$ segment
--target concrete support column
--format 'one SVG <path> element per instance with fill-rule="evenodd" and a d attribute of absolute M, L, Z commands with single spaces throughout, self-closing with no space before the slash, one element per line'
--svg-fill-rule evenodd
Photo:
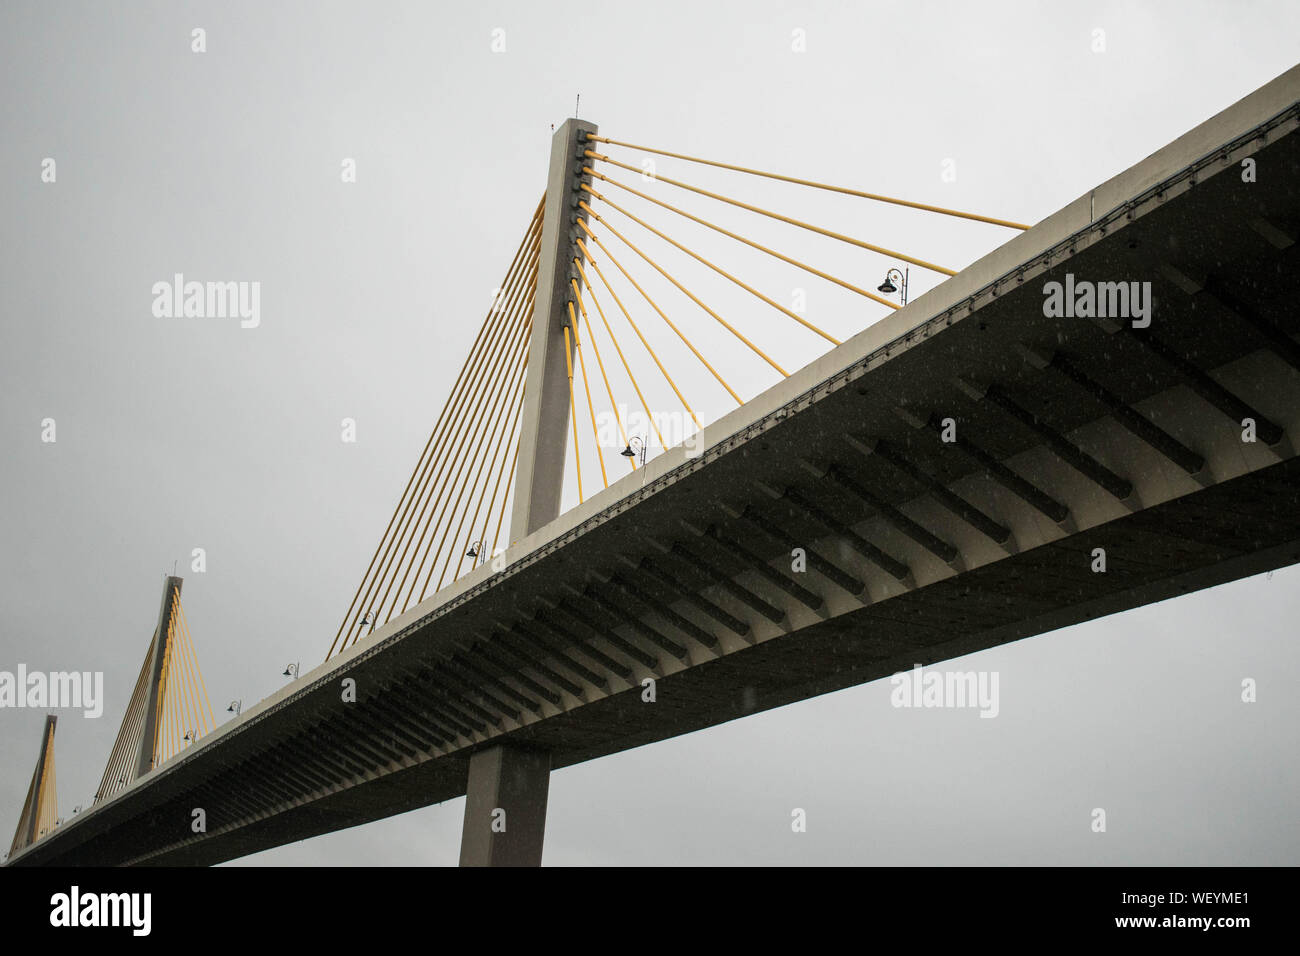
<path fill-rule="evenodd" d="M 470 759 L 460 858 L 460 866 L 541 866 L 551 754 L 510 744 L 501 744 L 474 753 Z"/>
<path fill-rule="evenodd" d="M 559 515 L 570 418 L 570 399 L 565 349 L 564 327 L 569 323 L 568 304 L 573 299 L 570 278 L 581 279 L 572 260 L 577 253 L 576 238 L 585 235 L 576 222 L 587 217 L 577 204 L 587 196 L 579 187 L 592 178 L 582 174 L 582 167 L 591 163 L 581 155 L 589 147 L 584 137 L 598 130 L 595 124 L 570 118 L 554 133 L 546 191 L 536 293 L 534 299 L 526 388 L 521 421 L 520 441 L 510 533 L 512 542 L 521 540 Z M 567 360 L 576 361 L 571 351 Z"/>
<path fill-rule="evenodd" d="M 181 577 L 167 576 L 165 581 L 159 617 L 152 646 L 153 650 L 149 667 L 143 732 L 134 778 L 142 776 L 153 769 L 154 746 L 157 732 L 158 703 L 163 665 L 168 651 L 171 638 L 171 624 L 182 583 Z"/>

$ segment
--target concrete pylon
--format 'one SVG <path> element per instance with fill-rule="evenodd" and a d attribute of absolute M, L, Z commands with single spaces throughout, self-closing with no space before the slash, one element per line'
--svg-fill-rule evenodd
<path fill-rule="evenodd" d="M 576 238 L 586 235 L 576 223 L 587 216 L 577 205 L 587 195 L 579 188 L 592 180 L 581 171 L 590 161 L 583 157 L 586 134 L 598 132 L 596 124 L 569 118 L 553 135 L 538 267 L 538 284 L 534 300 L 526 387 L 521 422 L 521 432 L 510 533 L 512 541 L 519 541 L 558 516 L 566 458 L 570 399 L 563 327 L 569 323 L 567 303 L 572 299 L 570 279 L 582 279 L 572 261 L 577 254 Z M 575 361 L 571 350 L 567 361 Z"/>
<path fill-rule="evenodd" d="M 172 634 L 171 623 L 182 584 L 181 577 L 167 576 L 165 581 L 158 622 L 152 644 L 153 649 L 148 672 L 142 737 L 136 767 L 135 778 L 140 777 L 152 770 L 157 729 L 158 705 L 163 666 L 168 652 Z"/>
<path fill-rule="evenodd" d="M 42 735 L 41 745 L 36 766 L 10 850 L 10 856 L 35 842 L 40 835 L 39 826 L 43 808 L 48 801 L 51 805 L 50 815 L 55 819 L 50 820 L 51 826 L 57 822 L 57 795 L 46 791 L 54 786 L 53 759 L 53 743 L 57 720 L 56 715 L 47 715 Z"/>
<path fill-rule="evenodd" d="M 541 866 L 551 759 L 549 753 L 506 743 L 479 751 L 470 757 L 460 859 L 460 866 Z"/>

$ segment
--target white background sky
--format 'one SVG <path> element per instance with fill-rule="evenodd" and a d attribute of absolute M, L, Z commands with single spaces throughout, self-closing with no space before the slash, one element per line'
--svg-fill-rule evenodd
<path fill-rule="evenodd" d="M 556 4 L 278 3 L 162 4 L 7 3 L 0 12 L 0 337 L 0 669 L 104 670 L 109 702 L 99 721 L 63 712 L 55 745 L 63 813 L 92 797 L 156 618 L 161 576 L 179 562 L 187 615 L 216 710 L 235 697 L 249 705 L 282 686 L 285 662 L 319 663 L 544 185 L 551 132 L 574 108 L 616 138 L 1034 223 L 1274 77 L 1300 60 L 1300 8 L 1290 3 L 603 3 L 556 10 Z M 951 666 L 1001 672 L 1001 715 L 892 709 L 881 681 L 553 774 L 545 863 L 1296 863 L 1299 853 L 1295 628 L 1297 570 L 1285 570 L 987 651 Z M 664 162 L 659 169 L 959 269 L 1011 234 Z M 252 863 L 455 864 L 463 808 L 460 800 L 249 858 Z M 694 232 L 673 231 L 782 302 L 807 285 L 809 318 L 843 338 L 885 311 L 830 292 Z M 153 318 L 151 285 L 179 271 L 194 279 L 260 281 L 262 324 Z M 796 367 L 821 351 L 816 339 L 683 265 L 681 275 Z M 0 818 L 16 822 L 33 766 L 43 713 L 0 710 Z M 891 261 L 717 213 L 717 218 L 872 287 Z M 673 306 L 744 399 L 772 384 L 776 373 L 733 347 L 681 299 Z M 731 407 L 705 371 L 685 369 L 681 383 L 706 421 Z M 1241 678 L 1259 680 L 1259 703 L 1239 702 Z M 207 573 L 185 571 L 192 548 L 207 549 Z M 1107 808 L 1108 833 L 1089 832 L 1091 808 Z M 358 443 L 338 440 L 342 417 L 357 419 Z M 42 158 L 57 159 L 58 183 L 40 183 Z M 342 158 L 357 159 L 358 183 L 340 183 Z M 191 28 L 207 29 L 207 53 L 190 52 Z M 807 810 L 808 833 L 791 833 L 791 808 Z M 57 419 L 57 444 L 39 441 L 45 417 Z M 936 281 L 912 269 L 914 297 Z M 490 51 L 494 28 L 505 29 L 506 52 Z M 791 51 L 793 29 L 806 31 L 806 53 Z M 1105 30 L 1106 52 L 1093 52 L 1094 29 Z"/>

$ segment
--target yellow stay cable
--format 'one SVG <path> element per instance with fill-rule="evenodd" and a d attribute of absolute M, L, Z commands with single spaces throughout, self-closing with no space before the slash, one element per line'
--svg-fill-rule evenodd
<path fill-rule="evenodd" d="M 139 761 L 143 738 L 143 727 L 147 714 L 147 693 L 150 670 L 155 643 L 152 639 L 142 667 L 135 695 L 129 707 L 127 716 L 124 720 L 118 764 L 113 773 L 123 784 L 112 784 L 115 793 L 118 787 L 125 784 L 128 772 L 133 779 Z M 130 722 L 130 730 L 126 729 L 128 718 Z"/>
<path fill-rule="evenodd" d="M 466 408 L 458 430 L 447 445 L 438 468 L 423 493 L 428 496 L 412 528 L 412 539 L 408 541 L 396 566 L 406 566 L 388 613 L 394 610 L 409 578 L 412 584 L 403 602 L 403 611 L 408 605 L 432 547 L 433 537 L 418 566 L 414 566 L 415 554 L 419 554 L 431 530 L 435 537 L 445 515 L 450 521 L 455 511 L 448 512 L 448 496 L 458 483 L 465 466 L 462 456 L 472 435 L 482 436 L 483 419 L 506 381 L 513 380 L 518 364 L 526 354 L 535 284 L 535 274 L 516 293 L 505 323 L 493 350 L 495 356 L 477 383 L 476 396 Z M 414 530 L 423 523 L 418 540 L 414 539 Z M 378 606 L 382 609 L 387 599 L 386 591 Z M 413 542 L 415 548 L 408 563 L 407 556 Z M 435 564 L 441 556 L 441 546 L 434 558 Z M 371 628 L 372 632 L 379 622 L 377 617 Z"/>
<path fill-rule="evenodd" d="M 194 679 L 191 670 L 187 648 L 188 639 L 182 626 L 181 642 L 178 649 L 179 653 L 180 673 L 183 679 L 185 708 L 184 721 L 186 734 L 190 737 L 190 744 L 198 740 L 200 725 L 197 716 L 197 698 Z M 186 741 L 182 737 L 182 745 Z"/>
<path fill-rule="evenodd" d="M 157 766 L 159 762 L 159 752 L 160 742 L 162 738 L 164 713 L 163 706 L 165 698 L 165 684 L 161 679 L 157 689 L 157 698 L 154 704 L 155 713 L 154 726 L 154 738 L 152 742 L 152 758 L 149 770 Z M 160 678 L 165 678 L 166 670 L 166 648 L 164 648 L 162 669 L 160 671 Z"/>
<path fill-rule="evenodd" d="M 172 636 L 172 621 L 174 617 L 174 610 L 166 624 L 167 630 L 167 638 L 163 651 L 163 660 L 161 664 L 155 725 L 154 757 L 153 766 L 156 767 L 167 759 L 166 752 L 168 737 L 170 714 L 167 708 L 171 657 L 173 643 Z"/>
<path fill-rule="evenodd" d="M 492 455 L 492 464 L 487 471 L 489 476 L 496 470 L 496 477 L 492 487 L 492 494 L 487 510 L 484 514 L 484 525 L 481 533 L 476 536 L 475 527 L 487 490 L 487 484 L 483 486 L 470 526 L 471 539 L 481 551 L 488 552 L 483 556 L 485 561 L 491 556 L 491 551 L 487 549 L 486 536 L 502 480 L 504 476 L 506 463 L 511 457 L 510 451 L 521 417 L 520 411 L 527 385 L 526 375 L 521 377 L 519 384 L 519 391 L 510 414 L 511 428 L 503 443 L 499 438 L 498 444 Z M 456 570 L 453 576 L 453 583 L 458 580 L 463 562 L 463 557 L 456 562 Z M 475 567 L 472 562 L 470 571 Z"/>
<path fill-rule="evenodd" d="M 503 455 L 487 511 L 484 517 L 485 522 L 480 540 L 483 547 L 487 547 L 486 542 L 487 529 L 494 509 L 502 478 L 505 472 L 505 458 Z M 514 464 L 518 455 L 518 443 L 513 441 L 522 417 L 518 410 L 513 418 L 513 423 L 504 447 L 508 450 L 513 443 L 515 450 L 512 460 L 511 475 L 509 479 L 513 480 Z M 519 393 L 518 405 L 521 405 L 526 391 L 526 379 Z M 509 498 L 510 490 L 507 482 L 506 497 L 502 502 L 502 514 L 504 514 L 505 501 Z M 489 550 L 489 557 L 495 555 L 496 543 L 495 535 L 492 546 Z M 456 575 L 459 576 L 459 564 Z"/>
<path fill-rule="evenodd" d="M 175 608 L 173 608 L 172 622 L 169 627 L 170 635 L 166 657 L 164 684 L 165 690 L 165 706 L 168 713 L 168 723 L 167 752 L 164 760 L 169 760 L 176 753 L 179 743 L 179 728 L 178 683 L 175 679 L 176 661 L 176 644 L 177 640 L 175 618 Z"/>
<path fill-rule="evenodd" d="M 816 333 L 834 345 L 840 345 L 840 341 L 744 282 L 642 220 L 618 204 L 583 183 L 582 188 L 593 196 L 695 259 L 810 330 Z"/>
<path fill-rule="evenodd" d="M 513 393 L 513 397 L 506 401 L 505 408 L 510 410 L 505 413 L 505 418 L 512 419 L 517 418 L 522 392 L 522 387 L 525 382 L 528 362 L 527 345 L 524 345 L 525 354 L 522 366 L 517 377 L 502 395 L 502 400 Z M 467 512 L 462 512 L 455 533 L 451 536 L 452 546 L 444 562 L 435 591 L 441 590 L 444 579 L 453 557 L 457 557 L 456 563 L 457 575 L 463 559 L 458 543 L 467 516 Z M 498 432 L 497 444 L 489 457 L 484 454 L 480 459 L 479 468 L 472 479 L 468 479 L 462 490 L 479 486 L 480 480 L 484 473 L 483 464 L 491 461 L 486 473 L 490 475 L 498 456 L 502 454 L 504 448 Z M 476 523 L 479 510 L 488 488 L 485 481 L 481 488 L 478 504 L 470 521 L 471 532 Z M 481 441 L 474 457 L 478 457 L 482 446 Z M 500 420 L 500 429 L 504 430 L 504 419 Z M 525 336 L 526 343 L 531 336 Z"/>
<path fill-rule="evenodd" d="M 1030 229 L 1028 225 L 895 198 L 821 183 L 709 160 L 628 143 L 588 134 L 586 141 L 595 141 L 670 157 L 729 170 L 854 196 L 867 199 L 1020 230 Z"/>
<path fill-rule="evenodd" d="M 115 790 L 116 784 L 112 782 L 122 771 L 122 766 L 139 723 L 139 713 L 143 708 L 142 699 L 147 679 L 148 666 L 152 653 L 152 641 L 125 712 L 96 797 L 96 802 L 110 794 L 110 784 Z M 135 739 L 135 749 L 138 757 L 140 741 Z"/>
<path fill-rule="evenodd" d="M 47 764 L 47 789 L 42 795 L 42 802 L 45 806 L 45 827 L 47 831 L 52 831 L 58 823 L 57 782 L 57 769 L 53 749 L 54 745 L 53 732 L 51 732 L 47 748 L 48 759 Z"/>
<path fill-rule="evenodd" d="M 184 749 L 184 734 L 186 695 L 183 652 L 183 639 L 179 617 L 181 604 L 178 590 L 175 599 L 172 631 L 174 648 L 172 654 L 172 674 L 169 680 L 174 689 L 175 697 L 174 709 L 175 735 L 173 756 Z"/>
<path fill-rule="evenodd" d="M 452 495 L 482 442 L 486 426 L 485 416 L 494 416 L 499 405 L 503 386 L 517 376 L 520 362 L 526 363 L 529 321 L 526 314 L 520 317 L 509 344 L 504 344 L 487 382 L 481 390 L 454 447 L 450 449 L 434 482 L 430 484 L 431 497 L 428 508 L 422 514 L 424 525 L 408 563 L 403 555 L 406 568 L 397 587 L 388 614 L 394 613 L 400 597 L 403 611 L 410 605 L 426 563 L 432 558 L 419 600 L 423 600 L 434 569 L 443 558 L 447 538 L 468 484 L 452 499 Z M 435 550 L 434 543 L 445 519 L 448 523 Z M 477 437 L 476 449 L 470 450 L 469 445 L 472 435 Z M 501 362 L 509 362 L 501 373 Z M 422 555 L 417 565 L 415 559 L 417 553 Z M 379 602 L 382 609 L 386 597 Z"/>
<path fill-rule="evenodd" d="M 426 529 L 433 531 L 402 605 L 403 611 L 410 605 L 425 562 L 433 555 L 418 602 L 425 599 L 435 566 L 444 560 L 450 561 L 451 554 L 445 550 L 453 522 L 460 511 L 461 502 L 474 483 L 466 470 L 479 457 L 492 424 L 499 420 L 504 402 L 528 364 L 531 321 L 525 316 L 513 349 L 514 357 L 504 374 L 496 377 L 490 394 L 485 393 L 476 414 L 472 431 L 477 438 L 472 449 L 468 444 L 471 435 L 466 434 L 455 454 L 455 472 L 444 485 L 443 504 L 434 520 L 432 514 Z M 441 527 L 443 531 L 436 548 L 433 543 Z M 483 463 L 479 458 L 478 473 L 482 472 Z M 454 500 L 449 496 L 458 486 Z M 441 526 L 444 518 L 448 521 L 446 527 Z M 454 541 L 452 551 L 456 550 Z"/>
<path fill-rule="evenodd" d="M 618 425 L 621 437 L 626 447 L 628 443 L 627 436 L 623 426 L 606 372 L 581 294 L 577 279 L 571 276 L 570 282 L 588 334 L 588 340 L 592 345 L 604 385 L 611 404 L 611 411 Z M 635 456 L 628 456 L 627 459 L 634 472 L 636 468 Z M 579 262 L 575 257 L 574 263 Z"/>
<path fill-rule="evenodd" d="M 211 705 L 210 696 L 206 688 L 206 683 L 198 661 L 196 647 L 191 639 L 190 646 L 190 652 L 192 656 L 195 670 L 199 683 L 203 704 L 206 709 L 205 726 L 208 732 L 216 729 L 216 719 Z"/>
<path fill-rule="evenodd" d="M 582 490 L 580 457 L 576 419 L 576 406 L 574 400 L 572 365 L 570 354 L 572 348 L 569 328 L 566 324 L 564 328 L 566 365 L 569 389 L 572 425 L 574 440 L 575 466 L 580 504 L 584 500 Z"/>
<path fill-rule="evenodd" d="M 177 615 L 172 628 L 173 653 L 172 658 L 173 664 L 169 682 L 170 688 L 169 693 L 174 693 L 175 707 L 175 718 L 181 732 L 181 738 L 177 743 L 178 749 L 183 749 L 183 735 L 185 719 L 185 682 L 184 678 L 183 641 L 179 620 Z M 179 597 L 175 606 L 179 608 Z"/>
<path fill-rule="evenodd" d="M 738 404 L 744 404 L 740 398 L 711 365 L 628 272 L 598 237 L 594 235 L 584 221 L 579 218 L 578 223 L 615 266 L 687 346 L 690 350 L 713 375 Z"/>
<path fill-rule="evenodd" d="M 205 724 L 209 730 L 215 729 L 216 719 L 211 707 L 210 700 L 198 661 L 195 646 L 189 631 L 186 617 L 182 605 L 181 612 L 181 617 L 188 643 L 188 650 L 193 667 L 198 679 L 198 685 L 202 692 L 202 701 L 207 705 L 207 715 L 205 719 Z"/>
<path fill-rule="evenodd" d="M 210 702 L 206 700 L 206 693 L 201 686 L 199 680 L 200 672 L 192 636 L 187 633 L 186 644 L 186 652 L 190 662 L 190 672 L 196 705 L 197 717 L 198 721 L 197 725 L 199 733 L 203 735 L 210 733 L 213 728 L 209 722 L 209 716 L 207 712 L 210 708 Z"/>
<path fill-rule="evenodd" d="M 895 310 L 900 309 L 900 305 L 846 281 L 821 271 L 807 264 L 719 226 L 707 220 L 703 219 L 589 168 L 584 166 L 583 172 L 681 216 L 781 260 L 811 274 L 819 277 Z"/>
<path fill-rule="evenodd" d="M 604 488 L 608 489 L 608 481 L 599 439 L 594 410 L 589 387 L 589 381 L 582 352 L 577 320 L 574 309 L 574 304 L 571 299 L 567 304 L 570 322 L 573 332 L 573 340 L 578 358 L 590 414 L 594 445 L 601 471 Z"/>
<path fill-rule="evenodd" d="M 448 524 L 434 554 L 434 558 L 420 593 L 420 601 L 424 600 L 434 568 L 443 555 L 452 520 L 459 510 L 460 503 L 470 484 L 468 477 L 463 485 L 460 480 L 469 464 L 482 449 L 488 423 L 496 419 L 503 400 L 507 394 L 506 386 L 516 378 L 527 364 L 531 321 L 526 314 L 520 324 L 514 351 L 515 357 L 509 372 L 495 379 L 490 398 L 485 392 L 471 430 L 477 433 L 477 440 L 472 451 L 467 448 L 469 434 L 464 435 L 456 454 L 456 472 L 446 487 L 449 492 L 460 484 L 460 489 L 450 509 L 443 507 L 434 528 L 435 535 L 445 513 Z M 420 574 L 429 555 L 433 539 L 431 538 L 403 604 L 403 612 L 408 607 Z M 466 455 L 461 458 L 462 450 Z"/>
<path fill-rule="evenodd" d="M 357 613 L 374 611 L 374 619 L 369 621 L 370 633 L 378 626 L 380 614 L 395 581 L 397 569 L 404 565 L 414 537 L 414 529 L 419 527 L 435 497 L 435 487 L 460 444 L 455 438 L 463 439 L 474 416 L 470 396 L 482 394 L 481 382 L 494 376 L 502 355 L 501 348 L 516 333 L 520 302 L 519 295 L 524 286 L 515 284 L 530 272 L 540 251 L 540 236 L 536 236 L 527 265 L 507 282 L 509 305 L 505 310 L 494 310 L 490 320 L 492 330 L 461 394 L 454 398 L 454 409 L 441 436 L 437 453 L 431 456 L 390 548 Z M 344 643 L 343 648 L 359 639 L 360 629 L 354 626 Z M 377 604 L 372 605 L 372 599 L 383 590 Z M 418 552 L 424 536 L 415 546 Z M 398 590 L 405 585 L 405 576 Z M 403 541 L 399 552 L 396 545 Z"/>
<path fill-rule="evenodd" d="M 761 358 L 774 368 L 784 377 L 788 377 L 788 373 L 778 364 L 752 342 L 686 288 L 671 275 L 596 212 L 584 201 L 579 200 L 579 206 L 593 218 L 599 222 L 676 287 L 710 315 Z"/>
<path fill-rule="evenodd" d="M 492 548 L 492 552 L 495 553 L 500 531 L 502 525 L 507 503 L 510 499 L 510 494 L 507 490 L 507 496 L 503 497 L 493 540 Z M 508 490 L 512 486 L 516 468 L 521 441 L 516 443 L 516 447 L 509 475 L 505 483 Z"/>
<path fill-rule="evenodd" d="M 182 604 L 180 617 L 183 640 L 181 648 L 188 693 L 191 704 L 190 711 L 192 742 L 196 741 L 201 734 L 206 732 L 204 725 L 207 717 L 202 713 L 198 691 L 196 672 L 198 664 L 193 652 L 193 643 Z"/>
<path fill-rule="evenodd" d="M 656 176 L 656 180 L 741 208 L 874 252 L 894 258 L 949 276 L 956 275 L 955 271 L 914 257 L 851 237 L 728 197 L 695 187 L 668 177 Z M 587 149 L 583 155 L 630 171 L 640 173 L 637 168 Z"/>
<path fill-rule="evenodd" d="M 439 430 L 446 412 L 451 403 L 450 398 L 434 427 L 397 505 L 362 579 L 346 612 L 342 623 L 326 656 L 327 661 L 333 653 L 335 647 L 353 615 L 359 597 L 376 563 L 401 509 L 421 467 L 434 443 L 434 439 Z M 490 311 L 480 328 L 478 335 L 452 388 L 450 395 L 454 396 L 471 362 L 493 314 Z M 516 260 L 520 256 L 534 230 L 536 224 L 543 212 L 544 195 L 535 211 L 515 256 Z"/>
<path fill-rule="evenodd" d="M 397 533 L 374 581 L 368 590 L 358 614 L 369 606 L 374 595 L 383 592 L 378 607 L 370 607 L 376 616 L 369 622 L 371 633 L 379 623 L 379 610 L 386 601 L 388 592 L 394 582 L 389 579 L 390 571 L 396 577 L 396 569 L 402 567 L 411 546 L 415 528 L 420 526 L 434 495 L 434 490 L 449 461 L 449 457 L 458 446 L 454 436 L 464 435 L 472 417 L 470 396 L 480 395 L 485 372 L 490 375 L 496 372 L 492 357 L 500 354 L 500 346 L 509 340 L 519 304 L 518 296 L 523 286 L 515 284 L 528 273 L 539 252 L 540 236 L 532 244 L 527 265 L 513 276 L 509 275 L 505 285 L 507 305 L 504 309 L 495 308 L 485 327 L 490 330 L 461 393 L 450 398 L 448 404 L 453 410 L 440 435 L 437 450 L 429 459 L 421 474 L 414 494 L 404 513 Z M 349 639 L 355 641 L 360 635 L 359 629 L 353 629 Z M 512 273 L 517 267 L 517 261 L 512 267 Z"/>
<path fill-rule="evenodd" d="M 54 743 L 54 731 L 52 727 L 46 734 L 44 751 L 46 757 L 42 770 L 36 802 L 34 809 L 37 820 L 38 835 L 52 829 L 57 819 L 57 787 L 53 749 Z"/>
<path fill-rule="evenodd" d="M 395 561 L 388 565 L 394 569 L 392 578 L 387 578 L 388 570 L 383 571 L 388 582 L 374 608 L 376 613 L 370 624 L 370 633 L 378 626 L 380 616 L 391 613 L 411 574 L 412 566 L 407 557 L 413 543 L 418 554 L 428 532 L 433 515 L 428 507 L 444 492 L 443 475 L 458 460 L 465 443 L 476 427 L 486 392 L 478 383 L 494 381 L 501 363 L 507 356 L 508 342 L 517 341 L 520 330 L 525 325 L 516 306 L 502 322 L 500 344 L 494 349 L 496 356 L 487 372 L 481 370 L 475 390 L 476 397 L 462 407 L 458 414 L 453 441 L 448 443 L 440 456 L 440 464 L 422 493 L 417 516 L 410 526 L 410 537 L 404 535 L 405 543 Z M 418 540 L 413 542 L 415 528 L 420 525 L 422 517 L 424 526 Z M 398 583 L 395 570 L 404 566 L 406 570 Z M 384 612 L 390 593 L 394 603 Z M 421 561 L 420 568 L 416 572 L 416 580 L 425 562 Z M 397 584 L 397 592 L 393 594 L 393 585 Z M 352 640 L 359 638 L 359 632 Z"/>
<path fill-rule="evenodd" d="M 661 449 L 668 447 L 665 443 L 647 403 L 641 391 L 634 375 L 628 363 L 613 331 L 594 292 L 594 288 L 586 273 L 581 261 L 575 257 L 573 261 L 577 267 L 586 285 L 603 323 L 608 335 L 613 343 L 622 364 L 642 404 L 651 428 L 653 428 L 659 440 Z M 577 243 L 582 248 L 584 255 L 590 258 L 587 253 L 585 247 L 580 238 Z M 605 277 L 601 276 L 603 283 Z M 632 466 L 636 467 L 634 461 Z M 639 337 L 639 329 L 637 333 Z M 624 437 L 626 442 L 626 434 Z"/>
<path fill-rule="evenodd" d="M 698 428 L 702 427 L 690 406 L 687 402 L 670 375 L 644 336 L 617 294 L 609 283 L 603 272 L 581 238 L 577 238 L 577 244 L 583 255 L 592 265 L 605 288 L 609 292 L 636 335 L 648 352 L 679 400 L 691 416 Z M 608 253 L 600 243 L 596 240 L 601 249 Z M 627 276 L 627 272 L 619 266 L 620 270 Z M 618 264 L 611 255 L 610 260 Z M 660 437 L 661 445 L 663 445 L 662 435 Z"/>
<path fill-rule="evenodd" d="M 177 702 L 181 735 L 177 748 L 183 752 L 186 725 L 190 718 L 192 711 L 192 703 L 190 698 L 189 683 L 184 647 L 184 633 L 179 621 L 175 630 L 176 650 L 176 659 L 175 677 L 177 688 Z"/>

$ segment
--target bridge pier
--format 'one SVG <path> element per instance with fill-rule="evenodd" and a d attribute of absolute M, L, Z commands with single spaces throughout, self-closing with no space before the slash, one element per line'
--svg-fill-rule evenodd
<path fill-rule="evenodd" d="M 503 743 L 477 752 L 470 757 L 460 858 L 460 866 L 541 866 L 551 759 L 549 752 Z"/>

